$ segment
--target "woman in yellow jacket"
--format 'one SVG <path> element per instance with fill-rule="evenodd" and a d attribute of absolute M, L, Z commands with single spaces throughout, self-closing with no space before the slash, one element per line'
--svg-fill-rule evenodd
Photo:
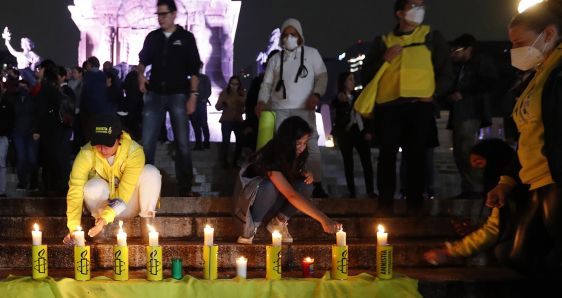
<path fill-rule="evenodd" d="M 67 196 L 67 226 L 70 233 L 62 240 L 66 244 L 72 245 L 74 241 L 72 234 L 81 223 L 82 210 L 84 205 L 95 219 L 95 226 L 88 231 L 89 237 L 95 237 L 102 232 L 105 226 L 113 222 L 115 218 L 129 218 L 138 215 L 147 220 L 153 218 L 160 193 L 161 185 L 161 176 L 158 169 L 152 165 L 145 165 L 145 157 L 142 147 L 131 139 L 130 135 L 121 129 L 120 120 L 116 114 L 110 115 L 96 115 L 91 129 L 92 140 L 83 147 L 75 158 L 70 176 L 69 189 Z"/>

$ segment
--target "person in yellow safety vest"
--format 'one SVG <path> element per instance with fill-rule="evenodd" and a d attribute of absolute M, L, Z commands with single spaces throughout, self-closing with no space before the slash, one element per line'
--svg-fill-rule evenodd
<path fill-rule="evenodd" d="M 70 233 L 64 238 L 63 243 L 70 245 L 74 244 L 73 232 L 80 225 L 84 205 L 95 219 L 95 226 L 88 230 L 89 237 L 104 238 L 104 227 L 113 222 L 115 218 L 129 218 L 139 215 L 142 219 L 141 231 L 145 231 L 147 223 L 152 221 L 160 194 L 161 186 L 161 175 L 158 169 L 152 165 L 145 165 L 145 157 L 143 149 L 139 144 L 132 140 L 129 134 L 121 129 L 121 122 L 116 114 L 106 115 L 96 115 L 93 120 L 91 130 L 91 141 L 83 147 L 75 158 L 70 176 L 69 189 L 67 196 L 67 226 Z"/>
<path fill-rule="evenodd" d="M 398 23 L 393 31 L 385 35 L 376 37 L 370 50 L 366 56 L 361 73 L 363 86 L 367 86 L 373 79 L 379 80 L 375 98 L 375 107 L 373 111 L 375 137 L 379 146 L 377 178 L 380 200 L 379 214 L 384 215 L 392 214 L 394 197 L 396 186 L 396 156 L 400 146 L 407 165 L 406 174 L 408 214 L 419 214 L 423 201 L 423 192 L 426 184 L 425 177 L 426 151 L 431 145 L 431 127 L 435 123 L 433 98 L 446 94 L 452 86 L 454 78 L 447 42 L 439 32 L 432 30 L 428 25 L 422 25 L 425 13 L 425 0 L 396 0 L 394 10 Z"/>

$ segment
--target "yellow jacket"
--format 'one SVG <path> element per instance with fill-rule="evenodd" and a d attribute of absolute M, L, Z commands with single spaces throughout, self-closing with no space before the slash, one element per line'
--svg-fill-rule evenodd
<path fill-rule="evenodd" d="M 447 251 L 451 256 L 458 257 L 468 257 L 480 252 L 496 243 L 498 239 L 499 231 L 499 224 L 500 212 L 499 208 L 493 208 L 492 211 L 485 224 L 477 230 L 466 236 L 460 240 L 452 243 L 446 242 L 445 244 Z"/>
<path fill-rule="evenodd" d="M 132 140 L 128 133 L 123 132 L 119 144 L 112 167 L 108 162 L 90 143 L 83 146 L 74 161 L 70 176 L 69 189 L 67 196 L 67 226 L 71 232 L 80 224 L 82 212 L 84 195 L 84 185 L 92 178 L 98 177 L 108 182 L 110 193 L 109 199 L 119 198 L 126 204 L 130 199 L 138 183 L 139 178 L 145 164 L 145 156 L 142 148 L 139 144 Z M 110 206 L 106 206 L 101 216 L 108 223 L 112 223 L 117 213 Z"/>

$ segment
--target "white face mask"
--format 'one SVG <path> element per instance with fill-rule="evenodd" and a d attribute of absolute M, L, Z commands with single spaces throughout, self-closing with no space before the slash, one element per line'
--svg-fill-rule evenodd
<path fill-rule="evenodd" d="M 423 7 L 414 7 L 406 12 L 405 19 L 409 22 L 415 24 L 420 24 L 423 22 L 425 14 L 425 8 Z"/>
<path fill-rule="evenodd" d="M 542 32 L 535 40 L 531 46 L 526 46 L 515 48 L 510 50 L 511 58 L 511 62 L 512 66 L 523 71 L 526 71 L 534 68 L 540 63 L 544 60 L 544 51 L 546 48 L 548 43 L 546 43 L 542 52 L 537 48 L 534 45 L 543 34 Z"/>
<path fill-rule="evenodd" d="M 284 48 L 290 51 L 291 51 L 297 48 L 298 46 L 298 38 L 291 35 L 289 35 L 283 40 L 284 42 Z"/>

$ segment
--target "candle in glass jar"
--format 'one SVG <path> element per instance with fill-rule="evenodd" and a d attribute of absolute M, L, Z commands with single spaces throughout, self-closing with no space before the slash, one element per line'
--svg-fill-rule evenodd
<path fill-rule="evenodd" d="M 82 226 L 77 226 L 77 227 L 73 234 L 74 235 L 75 245 L 81 247 L 85 246 L 85 237 L 84 232 L 81 227 Z"/>
<path fill-rule="evenodd" d="M 237 257 L 236 262 L 237 276 L 244 278 L 248 277 L 247 276 L 247 258 L 246 258 L 242 256 L 238 258 Z"/>
<path fill-rule="evenodd" d="M 43 245 L 42 244 L 42 233 L 39 229 L 39 227 L 37 223 L 35 223 L 34 226 L 34 228 L 32 232 L 32 245 L 37 246 Z"/>
<path fill-rule="evenodd" d="M 117 245 L 122 247 L 127 246 L 127 232 L 126 234 L 123 230 L 123 221 L 120 220 L 119 223 L 119 230 L 117 236 Z"/>

